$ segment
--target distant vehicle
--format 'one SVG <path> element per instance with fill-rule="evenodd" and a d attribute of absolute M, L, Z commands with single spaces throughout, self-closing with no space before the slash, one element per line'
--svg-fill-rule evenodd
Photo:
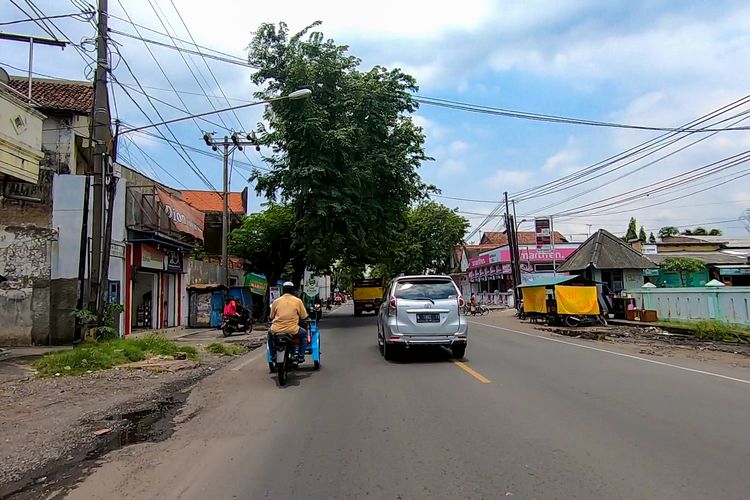
<path fill-rule="evenodd" d="M 459 359 L 463 358 L 467 346 L 468 320 L 460 313 L 465 304 L 458 288 L 449 276 L 422 275 L 420 276 L 403 276 L 393 279 L 386 288 L 378 313 L 378 346 L 385 359 L 392 359 L 396 351 L 415 346 L 442 346 L 450 348 L 453 357 Z"/>
<path fill-rule="evenodd" d="M 383 282 L 379 279 L 366 279 L 354 281 L 353 288 L 354 316 L 360 316 L 364 311 L 377 313 L 378 306 L 382 300 L 383 292 Z"/>

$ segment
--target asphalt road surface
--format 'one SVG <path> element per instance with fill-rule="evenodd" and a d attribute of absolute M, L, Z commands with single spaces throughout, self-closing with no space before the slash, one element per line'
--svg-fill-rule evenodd
<path fill-rule="evenodd" d="M 465 364 L 452 362 L 445 350 L 412 353 L 399 362 L 386 362 L 378 353 L 373 316 L 354 318 L 346 305 L 321 323 L 323 354 L 321 371 L 303 370 L 291 376 L 290 386 L 279 388 L 259 352 L 251 353 L 201 383 L 192 393 L 176 433 L 164 442 L 129 446 L 114 453 L 69 495 L 73 498 L 243 499 L 332 498 L 566 498 L 731 499 L 750 498 L 750 385 L 746 372 L 689 370 L 597 349 L 477 324 L 472 325 Z"/>

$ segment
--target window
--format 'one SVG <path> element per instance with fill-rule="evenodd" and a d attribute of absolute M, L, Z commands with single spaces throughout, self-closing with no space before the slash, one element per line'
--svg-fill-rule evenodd
<path fill-rule="evenodd" d="M 554 271 L 554 267 L 553 264 L 535 264 L 533 269 L 537 272 L 545 272 L 550 271 L 548 272 Z"/>
<path fill-rule="evenodd" d="M 409 280 L 396 283 L 395 297 L 410 300 L 430 299 L 435 300 L 457 298 L 458 294 L 455 286 L 452 281 L 420 280 Z"/>

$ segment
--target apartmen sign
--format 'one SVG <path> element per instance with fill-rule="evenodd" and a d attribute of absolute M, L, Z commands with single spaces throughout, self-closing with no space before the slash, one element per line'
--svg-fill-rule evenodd
<path fill-rule="evenodd" d="M 158 188 L 157 190 L 160 202 L 163 210 L 170 222 L 170 226 L 174 227 L 175 230 L 182 233 L 191 235 L 202 241 L 204 238 L 203 234 L 204 226 L 204 213 L 194 208 L 185 202 L 177 198 L 172 196 L 167 192 Z"/>

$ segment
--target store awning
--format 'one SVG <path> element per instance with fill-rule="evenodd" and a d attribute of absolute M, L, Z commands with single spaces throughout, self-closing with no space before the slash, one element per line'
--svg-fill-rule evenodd
<path fill-rule="evenodd" d="M 542 278 L 529 283 L 518 286 L 518 288 L 541 287 L 553 286 L 570 281 L 579 277 L 580 276 L 559 276 L 561 277 Z"/>

